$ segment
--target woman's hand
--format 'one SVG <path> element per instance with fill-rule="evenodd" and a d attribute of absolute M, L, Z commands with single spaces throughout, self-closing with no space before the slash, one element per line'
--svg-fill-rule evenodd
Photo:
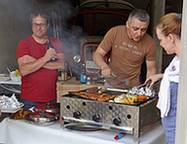
<path fill-rule="evenodd" d="M 145 83 L 150 83 L 150 87 L 152 87 L 154 83 L 161 79 L 163 76 L 163 74 L 156 74 L 154 75 L 153 75 L 146 79 Z"/>

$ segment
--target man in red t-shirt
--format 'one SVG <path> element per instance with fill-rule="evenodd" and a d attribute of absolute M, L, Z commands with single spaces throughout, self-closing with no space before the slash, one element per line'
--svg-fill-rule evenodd
<path fill-rule="evenodd" d="M 136 86 L 140 84 L 140 78 L 141 66 L 146 58 L 147 72 L 147 77 L 148 77 L 156 73 L 156 63 L 155 59 L 156 55 L 156 46 L 154 40 L 146 33 L 149 23 L 149 16 L 146 11 L 139 9 L 137 10 L 133 10 L 130 14 L 128 19 L 125 25 L 117 26 L 110 29 L 106 34 L 104 38 L 96 50 L 93 57 L 95 62 L 100 68 L 103 76 L 111 76 L 116 77 L 116 82 L 112 82 L 106 86 L 119 87 L 131 87 Z M 105 61 L 105 55 L 110 52 L 110 61 L 109 66 Z"/>
<path fill-rule="evenodd" d="M 49 28 L 48 18 L 46 14 L 42 12 L 36 12 L 31 15 L 31 19 L 32 29 L 33 34 L 30 36 L 20 41 L 17 47 L 16 52 L 16 56 L 19 67 L 22 77 L 21 93 L 21 97 L 25 105 L 25 108 L 29 108 L 41 103 L 48 103 L 52 101 L 56 100 L 56 84 L 58 73 L 57 69 L 63 69 L 64 67 L 63 53 L 61 52 L 62 44 L 58 39 L 47 36 L 48 26 Z"/>

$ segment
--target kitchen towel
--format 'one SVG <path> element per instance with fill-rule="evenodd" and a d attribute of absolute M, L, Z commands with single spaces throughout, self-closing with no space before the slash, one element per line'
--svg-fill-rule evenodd
<path fill-rule="evenodd" d="M 179 80 L 179 76 L 180 64 L 180 59 L 176 56 L 175 56 L 169 65 L 166 69 L 163 75 L 163 78 L 161 82 L 159 94 L 158 93 L 159 99 L 157 105 L 158 108 L 160 109 L 161 115 L 162 118 L 166 116 L 167 116 L 168 113 L 170 108 L 170 84 L 171 80 L 173 82 L 177 82 L 178 84 Z"/>

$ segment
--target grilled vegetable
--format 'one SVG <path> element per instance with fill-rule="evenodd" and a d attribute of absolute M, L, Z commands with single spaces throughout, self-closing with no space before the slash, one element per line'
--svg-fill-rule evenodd
<path fill-rule="evenodd" d="M 130 105 L 133 105 L 146 100 L 148 99 L 148 97 L 143 95 L 135 95 L 127 94 L 123 94 L 119 96 L 117 96 L 115 97 L 114 102 L 119 103 Z"/>
<path fill-rule="evenodd" d="M 144 95 L 139 95 L 137 97 L 139 102 L 140 101 L 144 101 L 148 99 L 148 97 Z"/>

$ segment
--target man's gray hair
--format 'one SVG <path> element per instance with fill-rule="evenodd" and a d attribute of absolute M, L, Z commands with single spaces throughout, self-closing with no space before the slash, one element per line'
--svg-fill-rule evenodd
<path fill-rule="evenodd" d="M 144 10 L 142 9 L 135 9 L 129 14 L 128 21 L 129 22 L 131 22 L 133 18 L 137 18 L 139 20 L 143 22 L 148 22 L 149 24 L 150 18 L 149 14 Z"/>

